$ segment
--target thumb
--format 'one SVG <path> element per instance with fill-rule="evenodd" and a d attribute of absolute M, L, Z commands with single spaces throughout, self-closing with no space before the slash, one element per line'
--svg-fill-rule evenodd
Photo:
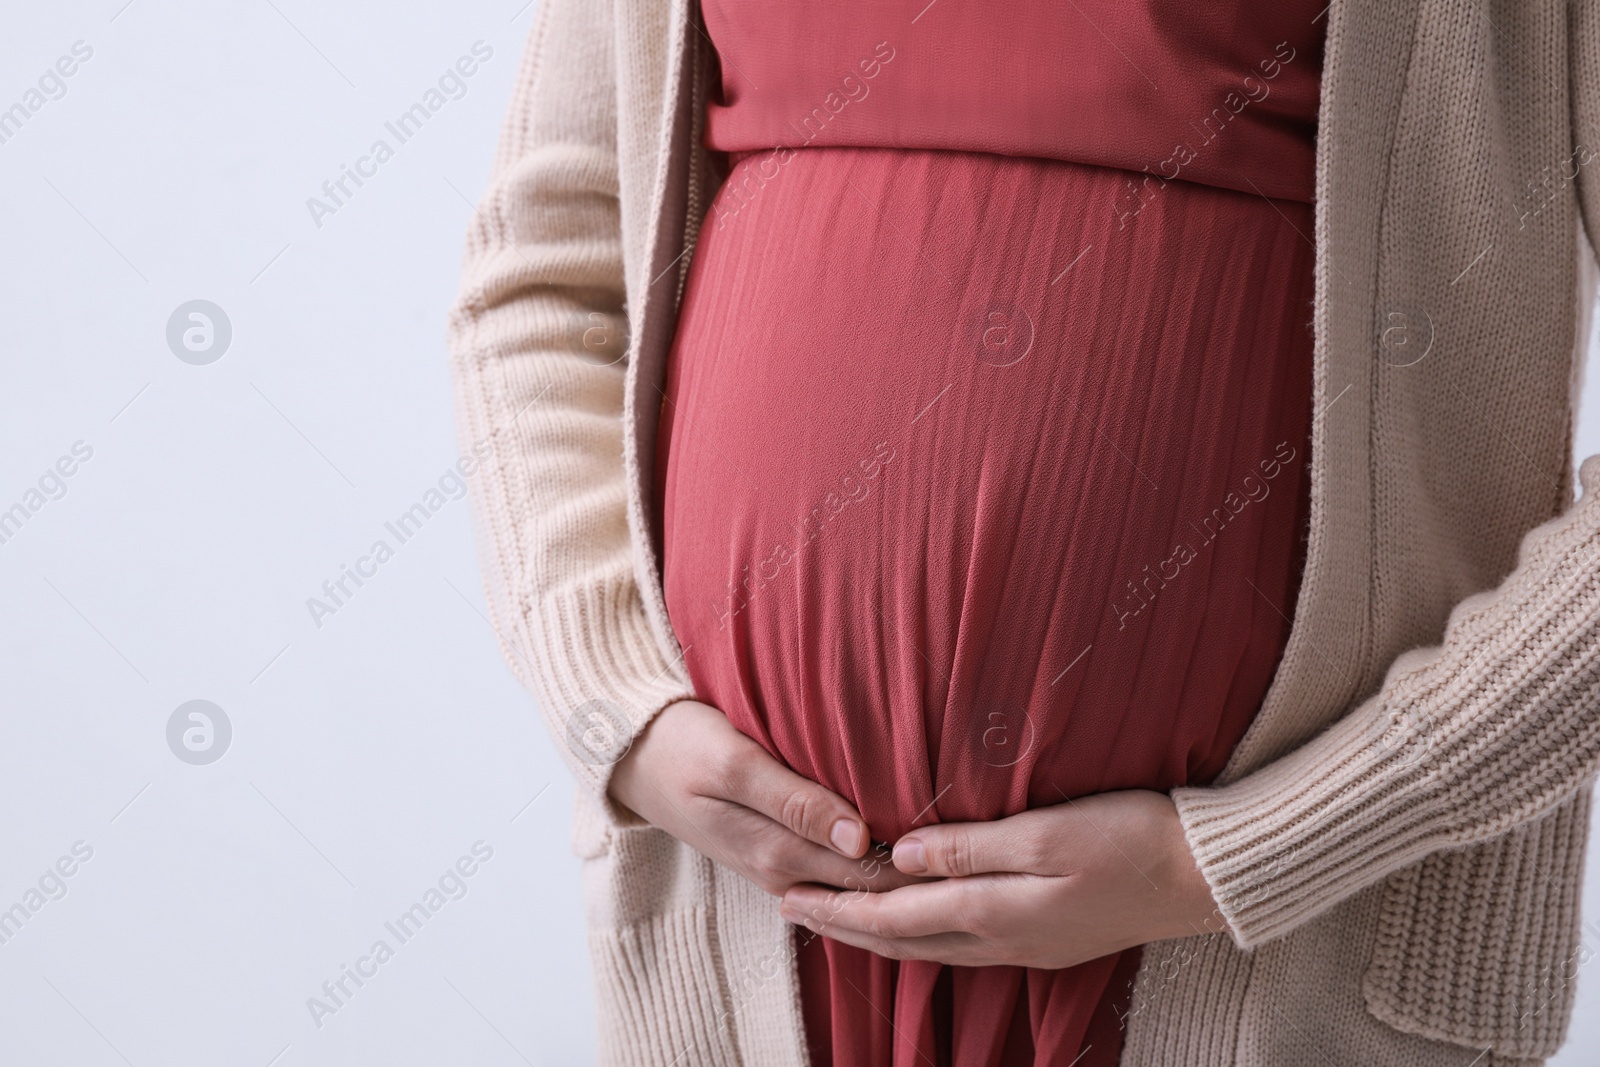
<path fill-rule="evenodd" d="M 757 811 L 811 842 L 853 859 L 862 856 L 869 843 L 868 829 L 863 819 L 848 802 L 837 794 L 791 770 L 775 759 L 760 746 L 751 741 L 748 751 L 741 754 L 736 770 L 729 777 L 726 799 Z"/>
<path fill-rule="evenodd" d="M 965 877 L 981 873 L 1025 871 L 1030 869 L 1013 834 L 1006 831 L 1003 820 L 995 823 L 952 823 L 921 828 L 903 837 L 895 844 L 892 857 L 895 867 L 903 873 L 947 877 Z"/>

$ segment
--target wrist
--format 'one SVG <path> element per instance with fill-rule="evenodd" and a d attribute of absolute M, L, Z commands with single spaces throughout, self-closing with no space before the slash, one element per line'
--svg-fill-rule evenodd
<path fill-rule="evenodd" d="M 662 762 L 660 749 L 670 746 L 670 735 L 680 719 L 691 713 L 687 709 L 695 702 L 680 700 L 668 704 L 651 717 L 623 754 L 613 764 L 607 776 L 607 796 L 613 804 L 644 822 L 652 822 L 648 813 L 655 805 L 652 798 L 659 788 L 655 783 L 656 769 Z M 671 756 L 663 756 L 669 763 Z"/>
<path fill-rule="evenodd" d="M 1162 857 L 1160 875 L 1157 879 L 1163 901 L 1159 924 L 1163 930 L 1162 937 L 1184 937 L 1228 932 L 1228 927 L 1213 895 L 1212 889 L 1199 868 L 1175 806 L 1169 797 L 1161 795 L 1159 805 L 1154 806 L 1157 854 Z"/>
<path fill-rule="evenodd" d="M 639 746 L 635 743 L 610 769 L 606 779 L 606 796 L 625 818 L 630 816 L 641 821 L 649 821 L 640 809 L 647 806 L 640 793 L 647 788 L 648 776 L 640 763 Z"/>

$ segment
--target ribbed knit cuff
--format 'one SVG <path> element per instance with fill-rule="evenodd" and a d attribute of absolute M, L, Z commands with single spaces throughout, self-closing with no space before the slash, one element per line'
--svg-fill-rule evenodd
<path fill-rule="evenodd" d="M 1518 567 L 1496 590 L 1471 596 L 1452 611 L 1441 646 L 1407 652 L 1393 663 L 1379 692 L 1298 749 L 1226 786 L 1177 789 L 1171 794 L 1196 860 L 1239 947 L 1252 948 L 1288 932 L 1383 878 L 1442 848 L 1486 842 L 1542 816 L 1577 794 L 1600 761 L 1600 455 L 1581 468 L 1585 497 L 1579 505 L 1526 535 Z"/>
<path fill-rule="evenodd" d="M 604 585 L 552 591 L 527 623 L 535 638 L 528 643 L 536 661 L 530 665 L 535 691 L 561 753 L 581 788 L 592 794 L 611 824 L 629 827 L 644 825 L 635 815 L 611 801 L 607 792 L 612 771 L 656 713 L 676 701 L 695 697 L 682 659 L 668 660 L 656 642 L 633 582 L 618 580 Z"/>
<path fill-rule="evenodd" d="M 1299 749 L 1228 786 L 1179 788 L 1171 793 L 1194 857 L 1238 946 L 1249 950 L 1282 935 L 1449 840 L 1437 817 L 1442 789 L 1435 773 L 1419 764 L 1405 743 L 1380 739 L 1375 698 Z"/>

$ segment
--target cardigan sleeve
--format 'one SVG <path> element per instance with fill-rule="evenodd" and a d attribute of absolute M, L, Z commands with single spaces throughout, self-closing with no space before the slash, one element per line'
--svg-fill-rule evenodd
<path fill-rule="evenodd" d="M 1461 601 L 1450 615 L 1440 646 L 1408 652 L 1393 662 L 1378 692 L 1299 749 L 1225 786 L 1176 789 L 1172 794 L 1194 854 L 1237 944 L 1248 949 L 1283 935 L 1361 890 L 1441 849 L 1474 845 L 1542 817 L 1586 787 L 1600 768 L 1600 456 L 1591 456 L 1580 468 L 1583 496 L 1563 514 L 1525 535 L 1515 569 L 1498 588 Z M 1564 177 L 1575 185 L 1579 213 L 1592 247 L 1600 247 L 1600 0 L 1575 0 L 1570 9 L 1573 156 Z"/>
<path fill-rule="evenodd" d="M 1586 787 L 1600 767 L 1600 456 L 1591 456 L 1579 470 L 1584 496 L 1566 512 L 1527 534 L 1516 567 L 1497 589 L 1463 599 L 1451 614 L 1440 646 L 1406 652 L 1392 664 L 1378 692 L 1303 746 L 1228 785 L 1176 789 L 1172 795 L 1197 862 L 1239 947 L 1251 948 L 1283 935 L 1362 889 L 1440 849 L 1478 844 L 1542 817 Z"/>
<path fill-rule="evenodd" d="M 623 453 L 623 406 L 627 332 L 619 192 L 616 92 L 610 5 L 566 0 L 540 0 L 485 193 L 469 222 L 461 286 L 447 326 L 459 432 L 464 452 L 484 459 L 472 480 L 482 570 L 492 626 L 515 673 L 534 695 L 567 766 L 613 821 L 634 825 L 638 819 L 606 798 L 611 769 L 652 716 L 671 702 L 693 696 L 684 666 L 667 655 L 652 634 L 634 574 Z"/>

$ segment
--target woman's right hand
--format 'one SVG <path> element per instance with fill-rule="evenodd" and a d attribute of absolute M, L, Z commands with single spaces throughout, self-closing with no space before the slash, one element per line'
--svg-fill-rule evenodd
<path fill-rule="evenodd" d="M 924 880 L 898 872 L 884 847 L 868 853 L 869 837 L 865 821 L 842 797 L 788 769 L 753 740 L 738 731 L 717 708 L 688 700 L 673 703 L 658 713 L 613 770 L 609 790 L 610 798 L 711 858 L 737 871 L 768 893 L 779 896 L 798 883 L 815 883 L 847 890 L 884 891 Z"/>

